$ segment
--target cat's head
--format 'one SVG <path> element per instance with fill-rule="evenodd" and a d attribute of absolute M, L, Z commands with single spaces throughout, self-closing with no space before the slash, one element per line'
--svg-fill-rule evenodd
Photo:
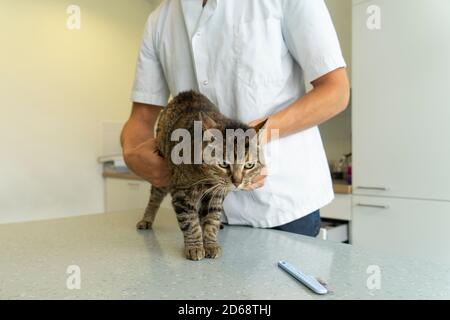
<path fill-rule="evenodd" d="M 231 120 L 215 121 L 207 115 L 202 115 L 202 121 L 205 141 L 203 144 L 203 160 L 202 169 L 205 175 L 216 183 L 229 190 L 240 189 L 246 189 L 251 185 L 254 178 L 260 175 L 264 165 L 258 137 L 266 123 L 265 120 L 254 127 L 250 127 L 240 122 Z M 222 153 L 219 151 L 221 145 Z"/>

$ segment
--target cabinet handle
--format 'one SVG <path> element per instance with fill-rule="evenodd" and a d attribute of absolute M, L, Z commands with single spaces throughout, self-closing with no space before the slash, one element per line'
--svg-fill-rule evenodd
<path fill-rule="evenodd" d="M 357 186 L 357 189 L 363 190 L 367 190 L 382 191 L 389 191 L 389 188 L 385 187 L 377 187 L 361 186 Z"/>
<path fill-rule="evenodd" d="M 131 187 L 138 187 L 139 185 L 139 183 L 133 183 L 129 182 L 128 185 Z"/>
<path fill-rule="evenodd" d="M 381 209 L 388 209 L 391 208 L 387 205 L 376 205 L 360 203 L 355 204 L 360 207 L 374 208 Z"/>

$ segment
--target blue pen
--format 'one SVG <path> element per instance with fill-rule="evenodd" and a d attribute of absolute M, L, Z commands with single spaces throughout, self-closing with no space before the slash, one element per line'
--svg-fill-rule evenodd
<path fill-rule="evenodd" d="M 298 270 L 293 266 L 285 261 L 280 261 L 279 263 L 278 261 L 278 266 L 289 274 L 297 280 L 317 294 L 322 295 L 328 294 L 328 290 L 318 281 L 313 277 L 305 274 Z"/>

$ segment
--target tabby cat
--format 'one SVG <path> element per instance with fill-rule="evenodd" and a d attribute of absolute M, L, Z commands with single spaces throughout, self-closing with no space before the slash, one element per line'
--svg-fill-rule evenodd
<path fill-rule="evenodd" d="M 194 260 L 200 260 L 204 258 L 218 258 L 221 252 L 221 248 L 218 243 L 218 234 L 221 224 L 221 216 L 223 209 L 223 201 L 229 192 L 236 189 L 244 189 L 250 185 L 253 178 L 259 175 L 263 167 L 260 157 L 251 157 L 249 140 L 255 138 L 266 122 L 262 122 L 252 129 L 253 137 L 247 137 L 245 144 L 245 156 L 244 161 L 237 161 L 237 139 L 227 138 L 227 129 L 237 130 L 238 129 L 247 130 L 252 128 L 238 121 L 232 120 L 222 115 L 216 106 L 202 94 L 194 91 L 179 93 L 159 115 L 155 129 L 156 144 L 161 156 L 168 160 L 168 164 L 172 173 L 171 186 L 162 188 L 152 186 L 150 199 L 143 218 L 137 225 L 137 229 L 148 229 L 152 227 L 158 208 L 166 195 L 170 193 L 172 197 L 172 202 L 180 228 L 184 235 L 185 253 L 187 259 Z M 172 132 L 177 129 L 185 129 L 194 137 L 194 123 L 200 121 L 203 135 L 213 129 L 223 134 L 224 154 L 216 161 L 202 161 L 191 164 L 186 163 L 175 164 L 172 158 L 172 150 L 180 141 L 171 141 Z M 201 142 L 200 153 L 210 146 L 208 142 Z M 226 144 L 230 143 L 235 152 L 227 152 Z M 230 159 L 231 155 L 236 159 Z"/>

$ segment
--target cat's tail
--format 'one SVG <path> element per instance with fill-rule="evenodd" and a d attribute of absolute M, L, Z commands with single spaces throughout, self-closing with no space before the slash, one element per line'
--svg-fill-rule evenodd
<path fill-rule="evenodd" d="M 169 192 L 169 188 L 165 187 L 161 188 L 152 186 L 151 191 L 150 198 L 142 220 L 137 223 L 137 229 L 143 230 L 150 229 L 153 224 L 158 210 L 161 204 L 165 197 Z"/>

